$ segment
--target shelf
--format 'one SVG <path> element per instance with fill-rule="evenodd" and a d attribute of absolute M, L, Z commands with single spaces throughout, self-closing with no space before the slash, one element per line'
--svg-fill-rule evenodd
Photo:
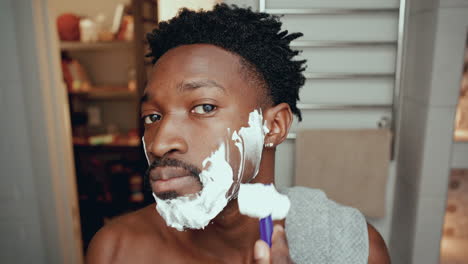
<path fill-rule="evenodd" d="M 123 137 L 112 140 L 112 142 L 107 143 L 95 144 L 91 144 L 89 143 L 89 139 L 85 138 L 80 138 L 74 137 L 73 140 L 73 144 L 75 148 L 86 149 L 110 149 L 133 148 L 137 148 L 141 147 L 141 142 L 142 141 L 137 138 L 132 139 L 127 137 Z"/>
<path fill-rule="evenodd" d="M 69 92 L 69 95 L 74 96 L 83 97 L 89 99 L 137 99 L 137 92 L 128 90 L 128 88 L 123 86 L 97 86 L 90 89 L 89 91 Z"/>
<path fill-rule="evenodd" d="M 65 50 L 69 51 L 92 50 L 114 49 L 131 48 L 133 45 L 133 41 L 117 41 L 101 42 L 97 42 L 87 43 L 76 41 L 66 41 L 60 43 L 60 48 L 63 52 Z"/>
<path fill-rule="evenodd" d="M 93 145 L 85 143 L 78 143 L 74 144 L 74 147 L 89 148 L 138 148 L 142 145 L 141 144 L 123 143 L 117 143 L 103 144 Z"/>

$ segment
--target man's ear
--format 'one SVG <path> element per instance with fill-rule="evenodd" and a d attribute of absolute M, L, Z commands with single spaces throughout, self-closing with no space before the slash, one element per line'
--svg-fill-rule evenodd
<path fill-rule="evenodd" d="M 292 123 L 293 117 L 290 107 L 287 103 L 281 103 L 268 109 L 264 113 L 264 119 L 269 130 L 265 137 L 265 146 L 271 147 L 275 147 L 283 142 L 287 137 L 290 128 Z"/>

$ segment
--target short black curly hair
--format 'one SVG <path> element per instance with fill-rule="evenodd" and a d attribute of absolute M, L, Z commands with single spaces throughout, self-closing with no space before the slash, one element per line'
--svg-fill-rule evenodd
<path fill-rule="evenodd" d="M 152 57 L 153 65 L 167 51 L 178 46 L 192 44 L 212 44 L 240 56 L 243 65 L 254 70 L 254 76 L 260 77 L 260 81 L 266 86 L 269 97 L 269 101 L 276 105 L 283 102 L 288 103 L 292 111 L 301 122 L 302 118 L 301 113 L 296 104 L 299 99 L 299 90 L 304 84 L 305 78 L 302 73 L 305 69 L 305 60 L 291 60 L 300 52 L 290 49 L 290 42 L 304 34 L 294 33 L 288 34 L 287 30 L 281 32 L 281 23 L 278 16 L 254 12 L 250 9 L 240 8 L 236 5 L 218 4 L 211 11 L 193 11 L 186 9 L 182 9 L 177 16 L 168 21 L 160 22 L 157 28 L 146 35 L 151 51 L 146 57 Z"/>

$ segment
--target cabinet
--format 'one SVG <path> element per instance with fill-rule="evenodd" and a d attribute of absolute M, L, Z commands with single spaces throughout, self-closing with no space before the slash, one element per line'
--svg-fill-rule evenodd
<path fill-rule="evenodd" d="M 68 82 L 68 90 L 73 129 L 74 145 L 121 145 L 138 147 L 140 143 L 138 132 L 139 128 L 138 107 L 139 92 L 136 83 L 136 71 L 133 41 L 116 41 L 114 42 L 91 43 L 71 42 L 61 42 L 62 57 L 67 65 L 71 59 L 76 60 L 84 71 L 88 81 L 84 84 L 80 84 L 76 78 Z M 70 72 L 79 71 L 72 66 L 64 66 Z"/>
<path fill-rule="evenodd" d="M 64 78 L 68 92 L 73 139 L 74 152 L 83 244 L 85 251 L 94 234 L 111 218 L 143 207 L 154 201 L 151 195 L 150 188 L 145 182 L 144 175 L 147 165 L 141 144 L 142 129 L 139 114 L 139 99 L 143 91 L 151 64 L 144 55 L 148 52 L 145 42 L 145 34 L 157 25 L 157 1 L 149 0 L 132 0 L 126 11 L 134 19 L 134 35 L 132 41 L 117 41 L 86 43 L 80 42 L 60 42 L 62 57 L 62 68 L 64 72 Z M 70 66 L 72 60 L 76 63 Z"/>
<path fill-rule="evenodd" d="M 96 232 L 112 217 L 137 209 L 149 203 L 152 198 L 144 195 L 144 170 L 146 166 L 141 147 L 139 131 L 139 91 L 136 85 L 136 75 L 134 49 L 134 41 L 116 41 L 97 43 L 65 42 L 61 43 L 62 56 L 78 61 L 88 76 L 89 82 L 85 89 L 77 89 L 69 86 L 68 91 L 72 124 L 73 141 L 82 231 L 83 245 L 85 249 Z"/>

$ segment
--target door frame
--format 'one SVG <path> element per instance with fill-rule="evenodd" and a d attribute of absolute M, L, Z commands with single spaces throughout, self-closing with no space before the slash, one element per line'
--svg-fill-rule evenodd
<path fill-rule="evenodd" d="M 67 92 L 63 84 L 60 63 L 60 54 L 59 43 L 55 28 L 55 18 L 52 13 L 48 0 L 12 0 L 18 49 L 18 58 L 24 91 L 25 108 L 30 126 L 31 158 L 34 171 L 32 183 L 38 194 L 36 198 L 40 213 L 42 240 L 46 256 L 45 263 L 65 263 L 80 264 L 84 262 L 83 257 L 80 222 L 70 119 Z"/>

